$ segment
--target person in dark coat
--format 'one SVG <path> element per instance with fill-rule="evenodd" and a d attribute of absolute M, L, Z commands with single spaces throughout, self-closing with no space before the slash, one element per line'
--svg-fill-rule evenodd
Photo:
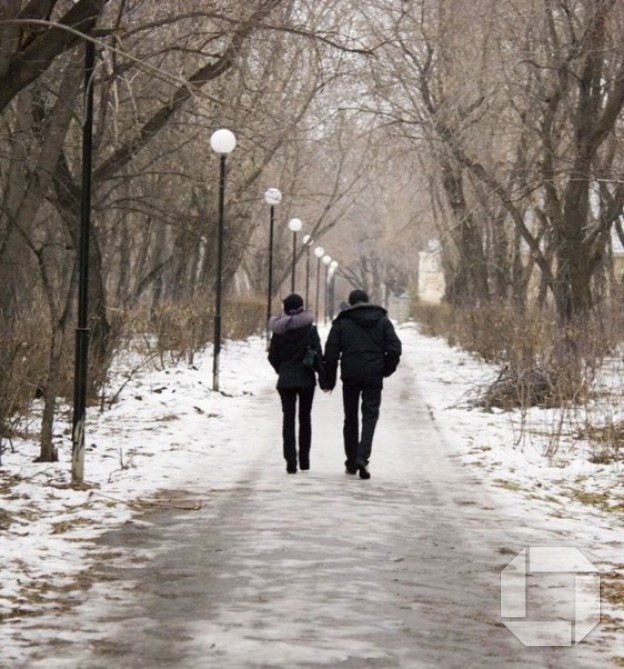
<path fill-rule="evenodd" d="M 316 382 L 315 371 L 303 365 L 302 361 L 308 345 L 316 352 L 318 360 L 322 361 L 322 349 L 320 339 L 316 328 L 313 324 L 313 314 L 305 310 L 302 298 L 297 294 L 291 294 L 283 300 L 283 315 L 270 317 L 268 325 L 272 335 L 269 348 L 268 360 L 278 374 L 277 389 L 281 399 L 283 418 L 282 432 L 283 440 L 283 452 L 286 463 L 286 469 L 289 474 L 297 474 L 297 464 L 302 471 L 310 469 L 311 427 L 311 414 Z M 296 428 L 296 413 L 297 399 L 299 403 L 299 449 L 297 453 Z"/>
<path fill-rule="evenodd" d="M 325 345 L 324 362 L 327 389 L 333 389 L 336 383 L 337 367 L 340 360 L 344 414 L 343 430 L 346 473 L 355 475 L 358 471 L 361 479 L 370 479 L 368 466 L 371 455 L 374 432 L 378 420 L 384 379 L 394 373 L 399 363 L 402 350 L 402 345 L 384 307 L 369 304 L 367 294 L 362 290 L 353 290 L 349 296 L 349 308 L 342 310 L 334 320 Z M 362 426 L 361 437 L 359 430 L 359 409 L 361 399 Z"/>

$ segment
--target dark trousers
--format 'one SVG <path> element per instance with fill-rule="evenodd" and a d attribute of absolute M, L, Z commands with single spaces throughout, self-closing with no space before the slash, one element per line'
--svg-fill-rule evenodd
<path fill-rule="evenodd" d="M 344 422 L 343 433 L 347 467 L 357 467 L 368 464 L 371 455 L 374 432 L 379 416 L 383 383 L 383 377 L 367 377 L 356 379 L 343 379 L 342 386 L 344 414 Z M 361 437 L 359 431 L 359 420 L 360 400 L 361 398 L 362 426 Z"/>
<path fill-rule="evenodd" d="M 309 469 L 309 463 L 311 443 L 311 413 L 315 387 L 307 388 L 278 389 L 281 399 L 283 415 L 283 426 L 282 430 L 283 440 L 283 453 L 289 470 L 296 470 L 298 460 L 301 469 Z M 299 450 L 297 458 L 296 433 L 296 407 L 297 399 L 299 399 Z"/>

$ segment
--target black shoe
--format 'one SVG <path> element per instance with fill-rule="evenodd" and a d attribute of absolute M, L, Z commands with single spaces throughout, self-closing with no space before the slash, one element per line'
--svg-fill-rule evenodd
<path fill-rule="evenodd" d="M 304 464 L 306 465 L 300 465 L 300 470 L 303 471 L 308 471 L 310 469 L 310 465 L 308 464 Z"/>
<path fill-rule="evenodd" d="M 296 474 L 297 472 L 297 467 L 296 465 L 288 464 L 286 470 L 288 474 Z"/>
<path fill-rule="evenodd" d="M 371 478 L 371 475 L 367 467 L 367 466 L 364 465 L 359 468 L 359 475 L 360 479 L 367 480 Z"/>
<path fill-rule="evenodd" d="M 349 464 L 345 464 L 345 473 L 349 475 L 356 475 L 358 470 L 359 469 L 355 466 Z"/>

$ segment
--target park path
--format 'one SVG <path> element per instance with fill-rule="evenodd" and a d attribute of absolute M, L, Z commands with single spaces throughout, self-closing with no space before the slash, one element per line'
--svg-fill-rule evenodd
<path fill-rule="evenodd" d="M 120 555 L 108 562 L 86 602 L 62 620 L 77 631 L 75 644 L 40 651 L 28 667 L 96 669 L 100 668 L 245 669 L 310 668 L 353 669 L 509 667 L 601 667 L 592 648 L 525 648 L 500 621 L 500 571 L 524 546 L 562 541 L 542 528 L 523 527 L 521 519 L 506 514 L 487 488 L 462 467 L 456 454 L 437 431 L 417 384 L 417 375 L 406 360 L 386 385 L 371 464 L 372 480 L 364 481 L 345 475 L 342 466 L 340 391 L 315 398 L 312 469 L 289 477 L 281 459 L 279 402 L 274 389 L 249 399 L 237 421 L 221 425 L 224 449 L 205 472 L 197 472 L 183 495 L 202 502 L 201 510 L 153 512 L 102 538 L 102 546 Z"/>

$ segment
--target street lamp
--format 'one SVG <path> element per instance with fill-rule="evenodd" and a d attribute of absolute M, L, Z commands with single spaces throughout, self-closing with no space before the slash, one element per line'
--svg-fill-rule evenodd
<path fill-rule="evenodd" d="M 321 259 L 325 252 L 324 248 L 319 246 L 315 248 L 314 253 L 317 259 L 316 291 L 315 310 L 315 320 L 318 324 L 319 312 L 319 305 L 320 283 L 320 267 Z"/>
<path fill-rule="evenodd" d="M 323 256 L 322 261 L 325 266 L 325 276 L 324 299 L 324 322 L 327 318 L 328 314 L 328 296 L 329 274 L 329 267 L 332 260 L 331 256 L 327 254 Z"/>
<path fill-rule="evenodd" d="M 305 274 L 305 301 L 306 309 L 309 309 L 309 303 L 308 305 L 309 295 L 309 285 L 310 263 L 310 248 L 313 242 L 311 235 L 306 234 L 303 238 L 303 244 L 305 248 L 306 257 Z"/>
<path fill-rule="evenodd" d="M 89 330 L 88 323 L 88 291 L 90 231 L 92 158 L 93 118 L 93 82 L 95 63 L 95 45 L 89 39 L 85 43 L 84 80 L 84 94 L 85 114 L 82 137 L 82 172 L 80 214 L 80 233 L 78 253 L 78 306 L 75 351 L 74 398 L 72 421 L 72 482 L 76 484 L 84 483 L 85 432 L 88 367 Z"/>
<path fill-rule="evenodd" d="M 216 279 L 213 356 L 213 391 L 219 391 L 219 359 L 221 347 L 221 306 L 223 251 L 224 221 L 224 199 L 225 193 L 226 159 L 227 155 L 232 152 L 236 145 L 235 135 L 229 129 L 219 129 L 212 134 L 210 141 L 211 149 L 220 156 L 219 208 L 218 213 L 218 233 Z"/>
<path fill-rule="evenodd" d="M 271 306 L 273 291 L 273 251 L 274 229 L 274 207 L 281 203 L 282 195 L 279 189 L 275 188 L 268 188 L 264 194 L 264 200 L 270 207 L 270 230 L 269 239 L 268 262 L 268 280 L 267 303 L 267 319 L 266 317 L 267 329 L 266 333 L 267 341 L 269 341 L 269 333 L 268 324 L 271 314 Z"/>
<path fill-rule="evenodd" d="M 335 301 L 335 281 L 336 271 L 340 263 L 333 259 L 329 265 L 330 280 L 330 284 L 328 289 L 329 305 L 329 317 L 330 321 L 333 320 L 333 312 Z"/>
<path fill-rule="evenodd" d="M 289 221 L 288 225 L 289 229 L 293 232 L 293 246 L 292 261 L 291 284 L 291 293 L 295 293 L 295 276 L 296 254 L 296 244 L 297 232 L 301 231 L 303 224 L 301 220 L 297 218 L 294 218 Z"/>

